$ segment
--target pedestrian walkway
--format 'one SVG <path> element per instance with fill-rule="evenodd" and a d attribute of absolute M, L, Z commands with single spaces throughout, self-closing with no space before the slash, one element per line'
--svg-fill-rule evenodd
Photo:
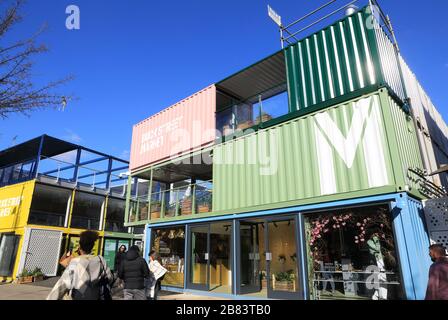
<path fill-rule="evenodd" d="M 0 300 L 45 300 L 47 296 L 58 279 L 57 277 L 55 278 L 51 278 L 47 280 L 30 284 L 0 284 Z M 162 291 L 159 295 L 159 300 L 219 300 L 216 298 L 196 295 L 185 293 L 177 293 Z M 118 291 L 114 291 L 113 300 L 122 300 L 122 290 Z"/>

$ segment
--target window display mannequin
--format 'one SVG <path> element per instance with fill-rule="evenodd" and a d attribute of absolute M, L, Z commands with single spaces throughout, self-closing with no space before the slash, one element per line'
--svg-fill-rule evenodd
<path fill-rule="evenodd" d="M 373 300 L 383 300 L 387 299 L 387 286 L 383 283 L 387 282 L 387 278 L 385 273 L 385 269 L 384 258 L 381 251 L 381 245 L 379 237 L 375 233 L 371 239 L 367 241 L 367 244 L 370 254 L 376 263 L 376 265 L 378 268 L 378 276 L 374 287 L 375 289 L 374 293 L 372 297 Z"/>

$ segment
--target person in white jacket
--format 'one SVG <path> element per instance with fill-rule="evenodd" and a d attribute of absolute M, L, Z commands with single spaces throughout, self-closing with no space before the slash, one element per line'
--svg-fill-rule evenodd
<path fill-rule="evenodd" d="M 149 254 L 149 265 L 150 275 L 147 286 L 147 296 L 149 300 L 157 300 L 158 291 L 160 290 L 161 285 L 160 283 L 167 271 L 167 269 L 162 266 L 157 259 L 157 254 L 153 249 Z"/>
<path fill-rule="evenodd" d="M 109 286 L 112 286 L 114 278 L 103 257 L 95 255 L 91 253 L 95 243 L 99 237 L 98 232 L 89 230 L 81 233 L 79 244 L 78 257 L 74 257 L 71 252 L 64 254 L 59 263 L 66 268 L 61 277 L 47 297 L 47 300 L 100 300 L 109 299 L 112 297 L 107 297 L 102 294 L 101 280 L 104 279 L 108 282 Z"/>

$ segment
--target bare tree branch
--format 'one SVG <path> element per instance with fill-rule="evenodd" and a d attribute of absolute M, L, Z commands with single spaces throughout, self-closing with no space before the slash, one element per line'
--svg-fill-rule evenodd
<path fill-rule="evenodd" d="M 0 0 L 0 118 L 4 118 L 13 113 L 20 113 L 28 115 L 33 110 L 51 107 L 61 107 L 63 101 L 74 99 L 71 95 L 64 95 L 54 92 L 54 89 L 59 87 L 73 79 L 73 77 L 69 76 L 59 80 L 50 82 L 39 87 L 34 84 L 32 71 L 34 64 L 32 59 L 36 56 L 47 51 L 46 45 L 37 44 L 37 39 L 45 29 L 45 27 L 40 29 L 37 33 L 26 39 L 18 40 L 12 43 L 5 44 L 4 38 L 13 27 L 22 20 L 19 13 L 24 3 L 24 0 L 16 0 L 8 1 Z"/>

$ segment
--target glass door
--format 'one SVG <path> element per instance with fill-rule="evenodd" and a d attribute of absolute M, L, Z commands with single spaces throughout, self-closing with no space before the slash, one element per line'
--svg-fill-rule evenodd
<path fill-rule="evenodd" d="M 289 217 L 278 220 L 268 219 L 266 223 L 266 230 L 267 248 L 266 257 L 269 279 L 268 284 L 268 298 L 293 299 L 299 298 L 299 278 L 298 265 L 297 234 L 297 226 L 295 217 Z"/>
<path fill-rule="evenodd" d="M 209 225 L 202 225 L 198 226 L 191 226 L 189 234 L 189 255 L 190 263 L 188 285 L 191 289 L 204 290 L 209 290 Z"/>
<path fill-rule="evenodd" d="M 232 222 L 225 221 L 211 224 L 194 226 L 190 227 L 188 245 L 189 255 L 188 288 L 230 294 L 232 293 Z"/>
<path fill-rule="evenodd" d="M 254 219 L 252 220 L 245 220 L 239 221 L 239 265 L 240 271 L 238 274 L 239 288 L 239 294 L 263 298 L 267 298 L 268 290 L 268 280 L 267 269 L 266 252 L 265 219 Z"/>
<path fill-rule="evenodd" d="M 274 218 L 247 220 L 239 221 L 239 273 L 238 277 L 239 285 L 239 294 L 263 298 L 296 299 L 300 297 L 300 287 L 298 267 L 298 254 L 297 245 L 298 239 L 297 224 L 295 215 L 290 217 Z"/>

